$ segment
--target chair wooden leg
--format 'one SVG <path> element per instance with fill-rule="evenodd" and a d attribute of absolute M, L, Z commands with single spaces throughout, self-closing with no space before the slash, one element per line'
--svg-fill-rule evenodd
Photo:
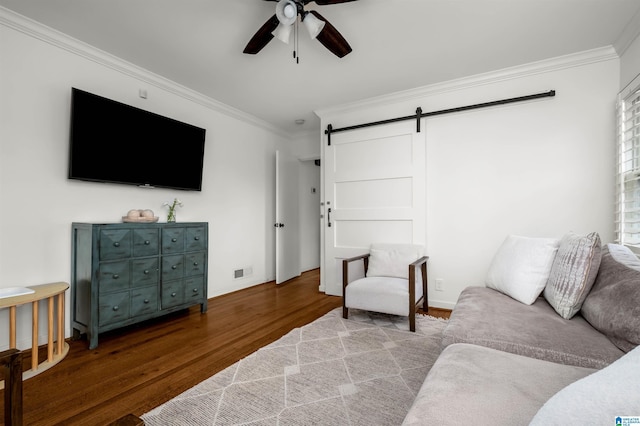
<path fill-rule="evenodd" d="M 348 309 L 347 307 L 343 305 L 343 317 L 344 319 L 348 319 Z"/>
<path fill-rule="evenodd" d="M 427 267 L 426 262 L 421 266 L 422 270 L 422 274 L 423 294 L 423 311 L 428 314 L 428 280 Z"/>
<path fill-rule="evenodd" d="M 4 380 L 4 424 L 7 426 L 23 426 L 23 390 L 22 381 L 23 377 L 22 370 L 22 353 L 16 349 L 10 349 L 0 353 L 0 375 Z"/>
<path fill-rule="evenodd" d="M 412 305 L 410 306 L 409 319 L 410 330 L 411 332 L 415 332 L 416 326 L 415 327 L 416 319 L 416 305 L 414 301 L 412 301 Z"/>

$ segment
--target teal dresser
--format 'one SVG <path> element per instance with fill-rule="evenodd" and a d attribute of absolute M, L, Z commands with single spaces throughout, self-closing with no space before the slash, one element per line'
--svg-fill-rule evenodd
<path fill-rule="evenodd" d="M 73 337 L 77 339 L 85 333 L 89 341 L 89 350 L 97 347 L 99 333 L 133 324 L 200 304 L 202 313 L 206 312 L 207 300 L 208 224 L 203 222 L 188 222 L 184 223 L 120 223 L 106 224 L 72 223 L 71 317 Z"/>

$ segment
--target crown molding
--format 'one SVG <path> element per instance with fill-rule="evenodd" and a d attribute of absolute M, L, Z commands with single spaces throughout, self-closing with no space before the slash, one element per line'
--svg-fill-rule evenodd
<path fill-rule="evenodd" d="M 61 49 L 150 85 L 193 102 L 207 108 L 276 134 L 284 138 L 290 139 L 291 135 L 282 129 L 252 115 L 230 106 L 136 65 L 54 29 L 4 7 L 0 6 L 0 25 L 10 28 Z"/>
<path fill-rule="evenodd" d="M 351 110 L 377 106 L 384 104 L 392 104 L 414 100 L 445 93 L 457 91 L 545 73 L 611 60 L 620 59 L 613 46 L 608 46 L 600 48 L 543 60 L 490 72 L 452 80 L 402 91 L 327 108 L 314 111 L 318 116 L 322 117 L 332 114 L 338 114 L 347 112 Z"/>

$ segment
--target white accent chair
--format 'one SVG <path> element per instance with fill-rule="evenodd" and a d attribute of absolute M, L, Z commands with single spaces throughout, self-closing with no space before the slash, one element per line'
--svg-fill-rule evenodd
<path fill-rule="evenodd" d="M 409 317 L 409 327 L 411 331 L 415 331 L 415 321 L 416 305 L 422 301 L 422 310 L 428 312 L 427 277 L 427 264 L 428 256 L 423 255 L 424 249 L 421 245 L 401 244 L 372 244 L 369 253 L 343 260 L 343 318 L 348 318 L 348 312 L 349 308 L 371 311 Z M 364 277 L 350 281 L 349 264 L 361 260 L 364 264 Z"/>

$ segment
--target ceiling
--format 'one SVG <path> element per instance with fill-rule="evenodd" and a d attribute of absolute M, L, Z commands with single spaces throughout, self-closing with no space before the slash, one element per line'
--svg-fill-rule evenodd
<path fill-rule="evenodd" d="M 586 50 L 612 45 L 620 47 L 622 34 L 638 31 L 631 27 L 638 24 L 639 0 L 362 0 L 320 7 L 312 2 L 306 7 L 315 9 L 337 28 L 353 48 L 353 52 L 339 60 L 316 40 L 311 40 L 302 26 L 299 36 L 299 64 L 292 57 L 293 46 L 274 39 L 257 55 L 242 54 L 244 46 L 263 23 L 275 13 L 275 2 L 259 0 L 0 0 L 1 5 L 221 102 L 255 116 L 291 134 L 318 129 L 320 124 L 313 111 L 364 99 Z M 302 126 L 294 123 L 300 118 L 306 121 Z"/>

